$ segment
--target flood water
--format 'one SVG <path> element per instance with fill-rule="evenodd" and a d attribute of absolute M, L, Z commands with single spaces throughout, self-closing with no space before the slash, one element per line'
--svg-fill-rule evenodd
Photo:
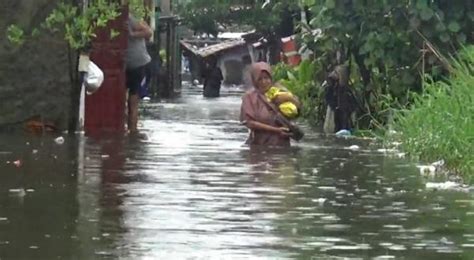
<path fill-rule="evenodd" d="M 442 181 L 421 176 L 415 162 L 382 152 L 379 146 L 371 141 L 330 137 L 306 129 L 307 135 L 303 141 L 286 150 L 260 148 L 250 149 L 243 145 L 248 131 L 238 123 L 241 91 L 223 91 L 223 97 L 216 99 L 204 99 L 199 89 L 185 86 L 181 98 L 143 105 L 141 127 L 148 136 L 147 141 L 118 136 L 102 138 L 64 136 L 65 144 L 54 143 L 55 136 L 39 137 L 6 134 L 0 135 L 0 259 L 340 259 L 474 259 L 474 193 L 472 188 L 439 190 L 426 188 L 426 182 Z M 360 149 L 348 149 L 356 144 Z"/>

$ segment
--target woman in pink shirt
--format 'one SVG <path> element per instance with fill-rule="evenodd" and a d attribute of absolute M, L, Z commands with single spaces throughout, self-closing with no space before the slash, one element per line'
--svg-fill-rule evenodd
<path fill-rule="evenodd" d="M 252 80 L 254 85 L 254 89 L 248 92 L 243 96 L 241 108 L 240 120 L 246 127 L 250 129 L 250 135 L 246 143 L 250 145 L 286 146 L 290 146 L 290 138 L 291 134 L 287 126 L 286 126 L 278 119 L 282 116 L 277 114 L 278 110 L 273 103 L 267 101 L 265 95 L 266 91 L 272 87 L 273 83 L 271 75 L 271 68 L 269 64 L 262 62 L 252 64 L 251 72 Z M 296 98 L 291 98 L 291 100 L 285 100 L 298 104 L 300 104 Z"/>

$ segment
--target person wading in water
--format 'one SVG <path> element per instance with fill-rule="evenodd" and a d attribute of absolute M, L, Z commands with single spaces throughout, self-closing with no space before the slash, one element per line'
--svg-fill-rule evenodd
<path fill-rule="evenodd" d="M 128 47 L 126 53 L 126 84 L 128 91 L 128 129 L 130 134 L 135 135 L 139 133 L 137 127 L 139 114 L 138 113 L 139 99 L 140 101 L 139 90 L 143 80 L 145 79 L 146 65 L 152 60 L 146 49 L 146 40 L 152 36 L 152 30 L 144 21 L 136 19 L 132 14 L 129 14 L 128 25 Z"/>
<path fill-rule="evenodd" d="M 211 57 L 206 63 L 203 75 L 204 80 L 203 95 L 205 97 L 219 97 L 220 93 L 221 83 L 223 79 L 223 76 L 221 70 L 217 64 L 217 58 L 215 57 Z"/>
<path fill-rule="evenodd" d="M 334 133 L 343 130 L 352 130 L 354 127 L 354 119 L 357 106 L 357 102 L 349 86 L 349 70 L 347 66 L 338 65 L 328 76 L 325 94 L 325 100 L 327 105 L 327 109 L 324 124 L 324 133 Z"/>
<path fill-rule="evenodd" d="M 250 129 L 250 135 L 246 143 L 250 145 L 285 146 L 290 146 L 290 138 L 295 134 L 290 131 L 292 127 L 284 117 L 278 110 L 277 106 L 268 100 L 265 93 L 272 88 L 273 84 L 270 65 L 263 62 L 252 64 L 251 72 L 252 80 L 254 85 L 254 89 L 248 92 L 243 96 L 241 108 L 240 120 L 246 127 Z M 280 102 L 290 102 L 295 104 L 300 108 L 300 103 L 296 97 L 292 95 L 285 95 L 286 100 L 280 100 Z"/>

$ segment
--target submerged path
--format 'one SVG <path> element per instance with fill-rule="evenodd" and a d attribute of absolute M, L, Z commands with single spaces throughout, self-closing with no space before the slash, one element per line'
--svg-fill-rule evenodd
<path fill-rule="evenodd" d="M 142 128 L 149 140 L 132 140 L 121 137 L 102 139 L 65 137 L 66 143 L 57 145 L 52 137 L 38 138 L 4 135 L 0 137 L 0 259 L 274 259 L 328 259 L 335 257 L 366 259 L 474 259 L 474 193 L 468 189 L 433 190 L 425 188 L 428 181 L 410 161 L 384 154 L 376 144 L 361 140 L 343 140 L 309 132 L 304 141 L 287 150 L 250 149 L 242 145 L 248 133 L 238 122 L 241 91 L 225 91 L 220 99 L 206 99 L 201 96 L 200 89 L 184 86 L 182 98 L 143 105 Z M 355 144 L 361 149 L 349 149 Z"/>

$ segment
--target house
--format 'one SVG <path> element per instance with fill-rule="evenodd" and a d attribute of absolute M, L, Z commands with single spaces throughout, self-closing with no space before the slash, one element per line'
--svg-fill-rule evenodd
<path fill-rule="evenodd" d="M 224 83 L 229 85 L 233 84 L 237 85 L 242 84 L 244 76 L 243 71 L 246 63 L 251 64 L 251 59 L 247 43 L 241 38 L 232 38 L 217 38 L 191 39 L 181 40 L 181 46 L 183 50 L 183 55 L 190 60 L 190 68 L 193 79 L 201 80 L 201 67 L 204 63 L 206 59 L 213 57 L 217 57 L 217 63 L 223 73 Z M 228 36 L 231 34 L 223 34 L 223 36 Z"/>

